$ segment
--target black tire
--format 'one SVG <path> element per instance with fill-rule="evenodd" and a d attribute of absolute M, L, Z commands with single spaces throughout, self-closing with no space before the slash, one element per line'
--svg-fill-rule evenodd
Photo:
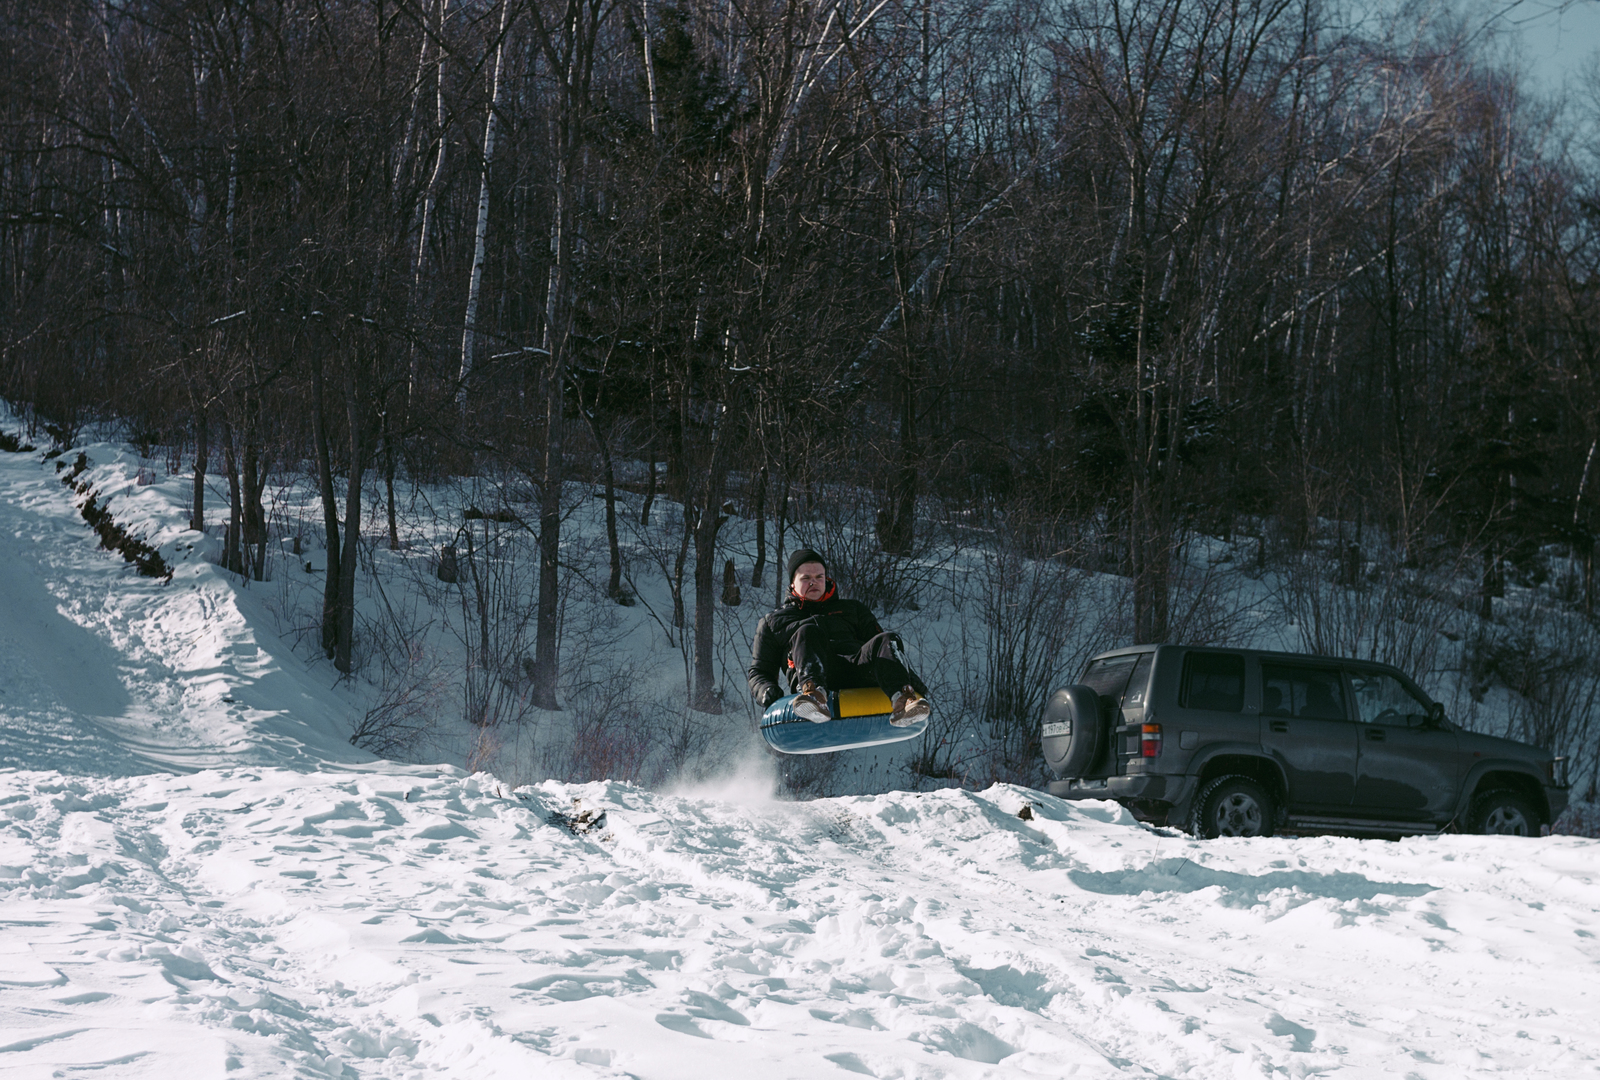
<path fill-rule="evenodd" d="M 1066 724 L 1070 734 L 1041 736 L 1042 749 L 1047 763 L 1057 777 L 1074 778 L 1087 775 L 1101 755 L 1107 725 L 1098 694 L 1089 687 L 1075 684 L 1056 690 L 1047 701 L 1043 716 L 1043 731 L 1051 730 L 1051 725 Z"/>
<path fill-rule="evenodd" d="M 1538 836 L 1540 820 L 1527 799 L 1511 791 L 1499 790 L 1484 793 L 1475 799 L 1469 816 L 1468 831 L 1474 834 L 1497 835 Z"/>
<path fill-rule="evenodd" d="M 1229 775 L 1213 779 L 1204 786 L 1197 797 L 1189 831 L 1197 837 L 1209 839 L 1225 836 L 1239 837 L 1272 836 L 1276 808 L 1271 797 L 1262 786 L 1245 776 Z"/>

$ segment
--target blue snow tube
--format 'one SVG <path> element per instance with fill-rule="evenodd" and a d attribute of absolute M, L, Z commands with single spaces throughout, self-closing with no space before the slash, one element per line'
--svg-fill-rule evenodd
<path fill-rule="evenodd" d="M 792 708 L 797 695 L 782 697 L 766 709 L 759 729 L 767 743 L 776 752 L 787 754 L 813 754 L 891 744 L 917 738 L 925 732 L 930 718 L 926 715 L 903 727 L 890 725 L 891 707 L 888 695 L 876 687 L 833 691 L 828 693 L 831 721 L 815 723 L 796 716 Z"/>

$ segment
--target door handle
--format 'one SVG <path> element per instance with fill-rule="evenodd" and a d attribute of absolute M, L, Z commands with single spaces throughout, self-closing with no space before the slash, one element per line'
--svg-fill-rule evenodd
<path fill-rule="evenodd" d="M 1382 729 L 1374 728 L 1369 727 L 1366 732 L 1367 738 L 1371 741 L 1386 741 L 1386 735 Z"/>
<path fill-rule="evenodd" d="M 1270 730 L 1277 733 L 1288 733 L 1288 728 L 1287 722 L 1282 720 L 1275 720 L 1270 722 Z"/>

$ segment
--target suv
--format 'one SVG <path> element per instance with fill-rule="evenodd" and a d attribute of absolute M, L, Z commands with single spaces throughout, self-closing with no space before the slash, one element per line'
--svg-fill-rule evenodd
<path fill-rule="evenodd" d="M 1465 731 L 1447 720 L 1443 710 L 1398 669 L 1379 663 L 1256 650 L 1162 645 L 1119 649 L 1091 659 L 1077 683 L 1055 691 L 1046 703 L 1041 730 L 1042 753 L 1056 778 L 1047 791 L 1065 799 L 1115 799 L 1142 821 L 1184 828 L 1198 836 L 1267 836 L 1276 831 L 1389 836 L 1450 831 L 1537 836 L 1567 806 L 1566 760 L 1530 744 Z"/>

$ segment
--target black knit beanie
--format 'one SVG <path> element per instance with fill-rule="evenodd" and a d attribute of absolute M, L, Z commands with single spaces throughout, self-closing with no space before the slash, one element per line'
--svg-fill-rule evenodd
<path fill-rule="evenodd" d="M 794 551 L 787 560 L 787 565 L 786 581 L 792 586 L 795 574 L 800 566 L 809 562 L 814 562 L 823 564 L 826 573 L 826 561 L 820 553 L 808 548 L 801 548 Z"/>

